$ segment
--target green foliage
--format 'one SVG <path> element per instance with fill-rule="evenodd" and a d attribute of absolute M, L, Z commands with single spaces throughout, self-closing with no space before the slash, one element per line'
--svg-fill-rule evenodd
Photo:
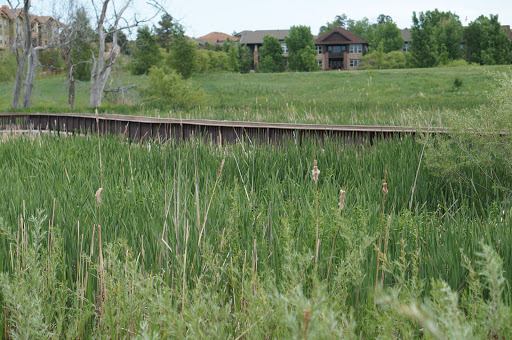
<path fill-rule="evenodd" d="M 17 70 L 17 66 L 16 59 L 12 50 L 5 50 L 0 52 L 0 82 L 9 81 L 14 80 Z"/>
<path fill-rule="evenodd" d="M 435 11 L 420 12 L 418 16 L 413 11 L 413 25 L 411 29 L 411 35 L 412 43 L 410 51 L 414 66 L 419 67 L 431 67 L 446 63 L 452 60 L 460 59 L 461 55 L 461 50 L 460 46 L 463 32 L 462 25 L 457 15 L 450 12 L 441 12 L 436 9 Z"/>
<path fill-rule="evenodd" d="M 361 20 L 354 21 L 350 21 L 350 23 L 348 29 L 350 31 L 357 36 L 361 38 L 367 42 L 370 43 L 374 40 L 374 36 L 375 30 L 374 28 L 375 24 L 372 24 L 369 20 L 369 19 L 365 17 Z M 377 43 L 377 48 L 379 44 Z"/>
<path fill-rule="evenodd" d="M 250 70 L 253 62 L 253 58 L 250 54 L 249 48 L 245 45 L 239 44 L 237 44 L 239 60 L 239 67 L 238 72 L 243 73 L 249 73 Z"/>
<path fill-rule="evenodd" d="M 123 30 L 118 30 L 117 33 L 117 43 L 119 46 L 122 54 L 129 55 L 131 54 L 131 49 L 130 42 L 127 37 Z M 112 43 L 113 41 L 113 33 L 109 33 L 105 36 L 105 42 L 108 43 Z M 110 32 L 112 29 L 112 27 L 106 30 L 104 31 L 106 32 Z"/>
<path fill-rule="evenodd" d="M 457 90 L 461 88 L 463 84 L 463 78 L 460 76 L 456 76 L 458 77 L 455 77 L 453 84 L 454 88 Z"/>
<path fill-rule="evenodd" d="M 377 25 L 376 24 L 371 42 L 371 46 L 373 49 L 377 49 L 381 43 L 383 46 L 383 52 L 388 53 L 394 51 L 401 51 L 404 45 L 404 41 L 402 36 L 401 31 L 396 24 L 391 21 L 386 21 L 382 23 Z"/>
<path fill-rule="evenodd" d="M 290 30 L 289 36 L 285 38 L 285 42 L 288 49 L 288 61 L 290 70 L 295 71 L 310 71 L 318 69 L 315 58 L 316 53 L 315 46 L 315 41 L 313 36 L 309 27 L 305 26 L 292 26 Z"/>
<path fill-rule="evenodd" d="M 173 69 L 185 79 L 189 78 L 198 67 L 197 62 L 198 47 L 196 43 L 188 40 L 188 38 L 181 32 L 171 43 L 170 53 L 167 59 L 167 65 Z"/>
<path fill-rule="evenodd" d="M 406 54 L 401 51 L 395 51 L 387 53 L 383 53 L 382 42 L 377 49 L 363 56 L 361 65 L 363 69 L 401 69 L 406 68 Z"/>
<path fill-rule="evenodd" d="M 512 63 L 511 49 L 512 51 L 512 43 L 508 38 L 505 31 L 498 20 L 498 15 L 490 15 L 489 18 L 482 15 L 468 25 L 464 31 L 464 37 L 465 43 L 464 48 L 465 58 L 470 62 L 477 63 L 483 65 L 508 64 Z"/>
<path fill-rule="evenodd" d="M 91 59 L 91 48 L 94 52 L 98 48 L 92 44 L 95 38 L 95 34 L 90 24 L 90 21 L 87 15 L 85 8 L 81 7 L 77 11 L 73 19 L 71 27 L 76 33 L 75 39 L 72 40 L 70 48 L 71 48 L 70 53 L 71 63 L 74 64 L 73 71 L 74 78 L 80 80 L 89 80 L 91 75 L 91 70 L 92 66 Z"/>
<path fill-rule="evenodd" d="M 187 108 L 204 103 L 205 98 L 204 92 L 200 88 L 195 86 L 188 82 L 183 80 L 181 76 L 173 70 L 165 70 L 161 68 L 153 66 L 149 71 L 149 79 L 147 85 L 139 90 L 143 101 L 157 103 L 162 105 L 183 108 Z"/>
<path fill-rule="evenodd" d="M 260 56 L 260 60 L 258 66 L 258 71 L 263 72 L 284 72 L 283 53 L 282 48 L 278 39 L 269 35 L 266 35 L 263 40 L 263 43 L 259 50 Z"/>
<path fill-rule="evenodd" d="M 161 19 L 158 23 L 158 27 L 154 27 L 154 31 L 156 35 L 156 38 L 161 47 L 165 49 L 169 53 L 171 43 L 174 38 L 179 35 L 182 30 L 181 24 L 174 22 L 173 18 L 170 14 L 166 13 L 162 15 Z"/>
<path fill-rule="evenodd" d="M 353 20 L 348 19 L 347 15 L 343 13 L 344 14 L 338 15 L 336 15 L 334 21 L 330 22 L 328 22 L 324 25 L 320 27 L 319 31 L 318 36 L 320 36 L 338 27 L 342 27 L 343 28 L 348 29 L 351 24 Z"/>
<path fill-rule="evenodd" d="M 203 49 L 197 51 L 197 67 L 196 72 L 203 73 L 212 73 L 226 71 L 234 71 L 233 59 L 225 52 L 221 51 L 207 50 Z"/>
<path fill-rule="evenodd" d="M 155 36 L 150 30 L 148 26 L 143 26 L 137 30 L 137 38 L 135 44 L 135 48 L 132 52 L 132 58 L 131 73 L 137 75 L 146 74 L 152 66 L 157 66 L 162 59 L 159 45 Z"/>
<path fill-rule="evenodd" d="M 497 84 L 489 97 L 489 103 L 471 111 L 472 113 L 447 111 L 445 115 L 445 121 L 450 130 L 450 139 L 440 137 L 425 139 L 427 147 L 426 157 L 427 163 L 436 174 L 454 182 L 462 182 L 472 185 L 472 179 L 465 176 L 465 169 L 481 173 L 494 183 L 494 189 L 504 190 L 507 195 L 511 193 L 510 188 L 502 182 L 512 177 L 512 162 L 510 156 L 512 149 L 512 77 L 510 73 L 496 73 L 494 77 Z"/>
<path fill-rule="evenodd" d="M 38 59 L 44 71 L 54 71 L 58 69 L 62 69 L 64 66 L 64 62 L 62 58 L 59 50 L 54 48 L 43 50 L 38 53 Z"/>

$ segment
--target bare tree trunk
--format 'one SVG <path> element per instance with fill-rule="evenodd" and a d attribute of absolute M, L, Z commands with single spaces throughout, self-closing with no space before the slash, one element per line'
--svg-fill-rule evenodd
<path fill-rule="evenodd" d="M 12 12 L 15 18 L 16 25 L 15 32 L 16 36 L 13 48 L 17 61 L 17 70 L 14 89 L 13 95 L 12 108 L 17 109 L 19 105 L 19 100 L 21 96 L 21 91 L 23 83 L 23 76 L 26 64 L 32 48 L 31 33 L 31 27 L 30 20 L 23 20 L 24 37 L 22 58 L 19 58 L 18 50 L 17 50 L 21 35 L 19 24 L 19 14 L 17 14 L 11 2 L 8 1 L 11 6 Z M 23 15 L 24 18 L 30 18 L 29 13 L 29 9 L 31 5 L 30 0 L 24 0 Z"/>
<path fill-rule="evenodd" d="M 30 107 L 31 103 L 31 96 L 36 72 L 37 64 L 37 53 L 35 48 L 31 48 L 30 54 L 28 62 L 27 72 L 26 76 L 24 94 L 23 99 L 21 107 L 24 108 Z"/>

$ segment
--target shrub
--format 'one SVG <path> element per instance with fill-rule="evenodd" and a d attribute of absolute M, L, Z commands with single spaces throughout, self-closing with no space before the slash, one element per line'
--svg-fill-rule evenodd
<path fill-rule="evenodd" d="M 17 66 L 16 60 L 14 55 L 11 50 L 8 50 L 0 52 L 0 81 L 7 81 L 14 80 L 16 74 Z"/>
<path fill-rule="evenodd" d="M 149 71 L 149 80 L 147 86 L 139 89 L 141 96 L 145 102 L 153 102 L 183 108 L 187 108 L 198 105 L 203 103 L 205 99 L 205 93 L 198 87 L 194 87 L 191 83 L 184 81 L 182 77 L 173 70 L 167 70 L 157 67 L 152 67 Z"/>

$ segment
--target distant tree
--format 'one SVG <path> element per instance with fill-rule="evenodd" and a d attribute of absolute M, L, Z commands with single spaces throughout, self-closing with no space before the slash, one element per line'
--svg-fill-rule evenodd
<path fill-rule="evenodd" d="M 132 55 L 131 72 L 136 75 L 146 74 L 152 66 L 158 65 L 162 58 L 160 51 L 160 47 L 157 40 L 156 36 L 153 34 L 148 26 L 143 26 L 137 30 L 137 38 L 135 42 L 135 47 Z"/>
<path fill-rule="evenodd" d="M 263 43 L 260 49 L 260 61 L 258 66 L 258 70 L 262 72 L 284 72 L 283 53 L 282 48 L 278 39 L 269 35 L 266 35 L 263 40 Z"/>
<path fill-rule="evenodd" d="M 386 53 L 393 51 L 401 50 L 404 44 L 404 40 L 401 34 L 401 31 L 394 22 L 390 19 L 376 25 L 372 42 L 372 49 L 376 49 L 381 43 L 383 46 L 383 52 Z"/>
<path fill-rule="evenodd" d="M 459 59 L 461 55 L 460 45 L 462 40 L 462 25 L 459 18 L 456 14 L 449 12 L 441 12 L 436 9 L 435 11 L 420 12 L 418 17 L 413 11 L 413 25 L 411 29 L 411 36 L 412 40 L 411 49 L 411 57 L 415 66 L 420 67 L 430 67 L 437 66 L 439 63 L 451 60 Z"/>
<path fill-rule="evenodd" d="M 185 79 L 189 78 L 192 74 L 197 68 L 197 52 L 198 48 L 196 43 L 188 40 L 188 38 L 184 35 L 184 31 L 180 28 L 180 33 L 174 38 L 170 46 L 170 53 L 167 59 L 167 64 L 178 73 Z"/>
<path fill-rule="evenodd" d="M 238 44 L 237 45 L 238 49 L 239 61 L 239 70 L 237 70 L 241 73 L 247 73 L 251 70 L 251 66 L 253 61 L 253 57 L 250 55 L 250 51 L 246 45 Z"/>
<path fill-rule="evenodd" d="M 158 26 L 154 26 L 154 31 L 158 42 L 162 48 L 169 52 L 171 42 L 175 36 L 179 34 L 180 30 L 180 25 L 174 21 L 173 17 L 170 14 L 166 13 L 160 18 L 162 19 L 158 22 Z"/>
<path fill-rule="evenodd" d="M 375 25 L 370 22 L 368 18 L 367 19 L 366 17 L 361 20 L 355 21 L 351 21 L 347 29 L 357 36 L 369 43 L 373 42 L 375 30 L 374 27 Z"/>
<path fill-rule="evenodd" d="M 498 20 L 498 15 L 490 15 L 489 18 L 482 15 L 474 21 L 469 24 L 464 33 L 464 39 L 466 42 L 464 48 L 465 52 L 465 56 L 468 61 L 478 63 L 483 65 L 500 64 L 507 64 L 512 62 L 512 58 L 511 53 L 512 45 L 501 25 Z"/>
<path fill-rule="evenodd" d="M 347 15 L 343 13 L 344 14 L 338 15 L 336 15 L 334 21 L 330 22 L 328 22 L 324 25 L 320 27 L 318 35 L 320 36 L 321 35 L 334 29 L 338 27 L 341 27 L 347 29 L 350 25 L 352 21 L 352 20 L 348 19 Z"/>
<path fill-rule="evenodd" d="M 311 71 L 317 69 L 315 58 L 316 53 L 315 46 L 315 41 L 313 36 L 309 27 L 305 26 L 292 26 L 290 32 L 289 36 L 285 38 L 285 42 L 288 49 L 288 58 L 290 70 L 297 71 Z"/>
<path fill-rule="evenodd" d="M 377 25 L 379 25 L 384 24 L 389 22 L 393 23 L 391 16 L 382 14 L 380 14 L 377 19 Z"/>
<path fill-rule="evenodd" d="M 117 43 L 121 49 L 121 53 L 128 55 L 130 55 L 130 43 L 125 33 L 122 30 L 117 32 Z M 105 41 L 107 43 L 112 43 L 113 41 L 113 36 L 112 29 L 111 27 L 107 30 L 106 29 L 104 33 L 111 32 L 111 33 L 106 34 Z"/>

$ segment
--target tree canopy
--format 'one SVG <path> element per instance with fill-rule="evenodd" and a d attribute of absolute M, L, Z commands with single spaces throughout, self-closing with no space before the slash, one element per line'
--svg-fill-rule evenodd
<path fill-rule="evenodd" d="M 260 49 L 260 61 L 258 66 L 258 70 L 262 72 L 284 72 L 284 66 L 282 53 L 283 53 L 280 43 L 278 39 L 269 35 L 266 35 L 263 40 L 263 43 Z"/>
<path fill-rule="evenodd" d="M 512 62 L 511 49 L 512 45 L 501 25 L 498 20 L 498 15 L 490 15 L 489 18 L 482 15 L 468 25 L 464 32 L 464 39 L 466 42 L 464 47 L 466 59 L 471 62 L 479 63 L 483 65 L 502 64 L 506 64 Z"/>
<path fill-rule="evenodd" d="M 143 26 L 137 30 L 137 38 L 135 44 L 135 48 L 132 54 L 132 65 L 131 70 L 133 74 L 138 75 L 147 73 L 151 67 L 157 65 L 160 61 L 162 57 L 160 53 L 160 48 L 156 36 L 153 34 L 148 26 Z"/>
<path fill-rule="evenodd" d="M 305 26 L 292 26 L 290 32 L 289 36 L 284 39 L 288 49 L 288 58 L 290 70 L 297 71 L 311 71 L 316 69 L 317 67 L 315 59 L 316 52 L 315 47 L 315 41 L 313 36 L 309 27 Z"/>
<path fill-rule="evenodd" d="M 418 15 L 413 11 L 413 25 L 411 29 L 411 36 L 412 40 L 411 51 L 411 55 L 414 65 L 418 67 L 431 67 L 446 63 L 451 60 L 459 59 L 461 56 L 461 50 L 460 45 L 462 41 L 463 28 L 458 16 L 451 12 L 441 12 L 437 9 L 433 11 L 421 12 Z"/>

